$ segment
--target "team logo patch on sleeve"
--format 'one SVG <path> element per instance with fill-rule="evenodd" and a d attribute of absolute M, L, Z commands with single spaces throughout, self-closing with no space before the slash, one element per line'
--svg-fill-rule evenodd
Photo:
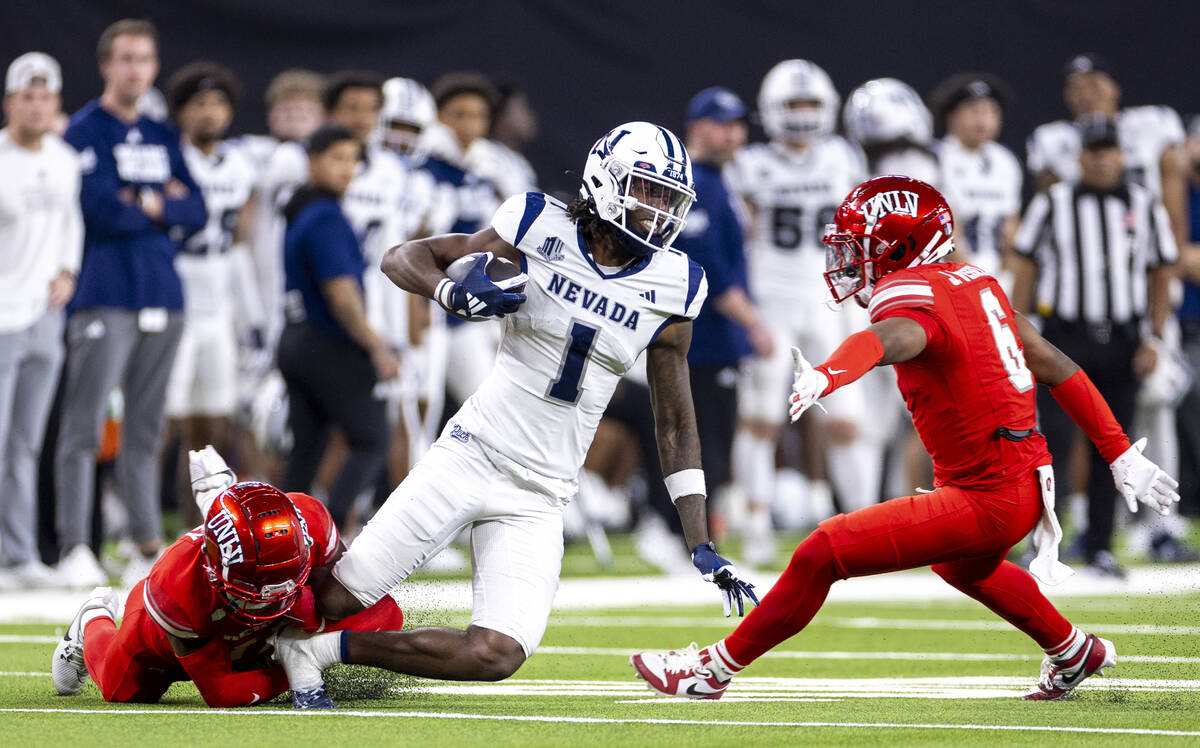
<path fill-rule="evenodd" d="M 548 262 L 554 262 L 561 261 L 564 257 L 565 244 L 559 238 L 551 236 L 546 238 L 542 245 L 537 248 L 537 252 L 541 256 Z"/>

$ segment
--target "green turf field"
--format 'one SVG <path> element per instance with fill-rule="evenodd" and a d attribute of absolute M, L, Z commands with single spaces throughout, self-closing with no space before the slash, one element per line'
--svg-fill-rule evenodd
<path fill-rule="evenodd" d="M 1118 667 L 1088 682 L 1066 703 L 1028 703 L 1015 698 L 1036 680 L 1040 659 L 1029 641 L 973 603 L 829 603 L 807 630 L 742 673 L 720 702 L 677 702 L 652 695 L 626 665 L 628 651 L 712 642 L 733 626 L 710 608 L 652 608 L 566 612 L 553 616 L 541 650 L 513 679 L 497 684 L 455 684 L 380 676 L 361 668 L 345 668 L 329 675 L 331 693 L 340 701 L 338 713 L 296 713 L 284 702 L 235 711 L 208 711 L 190 683 L 175 686 L 160 705 L 118 706 L 105 704 L 91 683 L 77 697 L 56 697 L 48 674 L 55 626 L 0 625 L 0 743 L 6 746 L 189 745 L 301 746 L 398 744 L 441 745 L 680 745 L 684 746 L 775 745 L 1067 745 L 1200 744 L 1200 594 L 1183 596 L 1103 597 L 1065 601 L 1061 607 L 1074 622 L 1117 643 Z M 466 623 L 465 613 L 414 613 L 412 623 Z"/>

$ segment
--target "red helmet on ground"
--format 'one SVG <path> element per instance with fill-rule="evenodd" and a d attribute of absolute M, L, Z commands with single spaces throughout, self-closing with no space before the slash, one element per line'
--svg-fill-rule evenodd
<path fill-rule="evenodd" d="M 258 482 L 240 482 L 223 491 L 210 507 L 203 527 L 204 563 L 209 581 L 226 602 L 226 611 L 231 618 L 250 625 L 265 623 L 285 613 L 298 600 L 312 567 L 312 541 L 302 514 L 285 494 L 269 484 Z"/>
<path fill-rule="evenodd" d="M 839 303 L 853 296 L 865 308 L 874 284 L 888 274 L 900 269 L 935 262 L 953 251 L 953 223 L 951 211 L 942 195 L 928 183 L 905 176 L 890 175 L 873 178 L 862 183 L 851 192 L 835 213 L 834 223 L 827 225 L 823 241 L 826 246 L 826 280 L 835 300 Z"/>

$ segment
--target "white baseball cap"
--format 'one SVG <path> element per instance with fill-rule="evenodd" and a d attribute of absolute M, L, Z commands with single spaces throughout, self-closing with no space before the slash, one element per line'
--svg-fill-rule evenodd
<path fill-rule="evenodd" d="M 61 91 L 62 85 L 61 70 L 59 64 L 53 57 L 41 52 L 28 52 L 16 58 L 8 68 L 6 76 L 6 95 L 21 91 L 27 88 L 40 78 L 51 92 L 57 93 Z"/>

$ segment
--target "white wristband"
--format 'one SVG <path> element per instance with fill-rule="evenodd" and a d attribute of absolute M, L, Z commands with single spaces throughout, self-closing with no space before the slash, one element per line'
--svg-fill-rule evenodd
<path fill-rule="evenodd" d="M 697 468 L 681 470 L 665 477 L 664 482 L 673 503 L 683 496 L 698 494 L 706 497 L 706 489 L 704 471 Z"/>
<path fill-rule="evenodd" d="M 451 311 L 449 300 L 450 291 L 455 282 L 448 278 L 443 278 L 436 286 L 433 298 L 441 307 L 447 311 Z"/>

